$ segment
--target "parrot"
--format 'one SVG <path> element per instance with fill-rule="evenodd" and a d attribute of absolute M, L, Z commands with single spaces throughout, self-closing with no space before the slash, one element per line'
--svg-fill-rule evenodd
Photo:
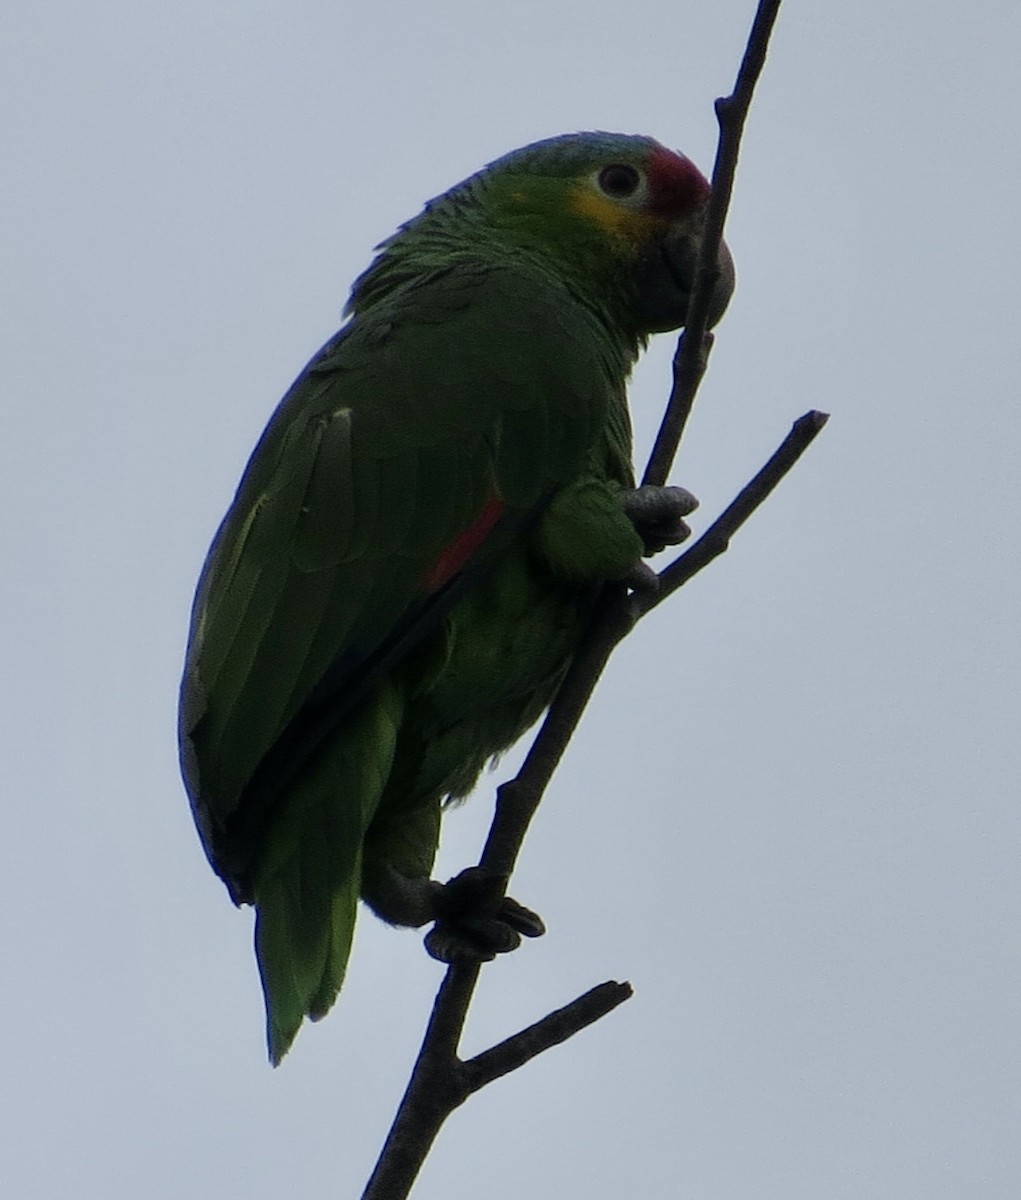
<path fill-rule="evenodd" d="M 279 1065 L 306 1018 L 316 1021 L 330 1010 L 344 981 L 360 899 L 392 926 L 433 926 L 426 949 L 442 961 L 487 960 L 544 931 L 542 920 L 474 867 L 444 884 L 431 878 L 443 810 L 469 795 L 482 771 L 539 719 L 556 694 L 602 589 L 610 580 L 641 588 L 655 577 L 645 557 L 685 538 L 695 499 L 682 487 L 635 487 L 626 385 L 651 334 L 679 328 L 685 321 L 711 187 L 691 160 L 647 136 L 590 132 L 551 137 L 506 154 L 436 198 L 384 242 L 352 287 L 342 327 L 310 360 L 270 417 L 208 552 L 194 599 L 180 696 L 179 739 L 182 774 L 206 857 L 237 905 L 255 906 L 255 952 L 264 996 L 269 1059 Z M 733 260 L 721 243 L 709 323 L 719 320 L 734 288 Z"/>

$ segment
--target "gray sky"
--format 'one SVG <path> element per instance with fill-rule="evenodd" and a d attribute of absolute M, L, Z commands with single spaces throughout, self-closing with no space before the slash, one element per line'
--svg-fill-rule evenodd
<path fill-rule="evenodd" d="M 1018 8 L 1015 3 L 826 5 L 787 0 L 749 127 L 729 232 L 740 279 L 675 477 L 702 498 L 701 529 L 808 407 L 834 414 L 819 442 L 721 561 L 650 619 L 619 651 L 534 827 L 513 890 L 545 915 L 550 935 L 486 970 L 466 1040 L 479 1050 L 605 978 L 630 978 L 637 996 L 605 1021 L 473 1099 L 443 1130 L 415 1198 L 635 1195 L 725 1200 L 1013 1200 L 1020 1192 L 1017 482 L 1019 475 Z M 497 155 L 539 137 L 586 127 L 651 133 L 710 168 L 716 135 L 711 100 L 731 87 L 753 3 L 402 3 L 14 2 L 0 46 L 5 182 L 0 192 L 3 552 L 5 802 L 0 810 L 0 944 L 5 1042 L 0 1118 L 2 1191 L 15 1200 L 357 1197 L 400 1096 L 440 974 L 414 934 L 389 931 L 363 913 L 347 986 L 329 1019 L 304 1031 L 279 1071 L 267 1067 L 248 911 L 236 912 L 202 856 L 177 774 L 173 714 L 188 611 L 201 559 L 264 420 L 303 362 L 335 328 L 348 286 L 376 243 L 429 198 Z M 489 786 L 447 820 L 440 869 L 449 874 L 478 855 L 492 800 Z M 639 441 L 648 444 L 668 384 L 669 337 L 642 365 L 632 391 Z"/>

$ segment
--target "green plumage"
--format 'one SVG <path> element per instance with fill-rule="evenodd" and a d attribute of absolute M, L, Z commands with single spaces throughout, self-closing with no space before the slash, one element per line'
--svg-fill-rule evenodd
<path fill-rule="evenodd" d="M 352 291 L 349 323 L 307 366 L 271 419 L 213 544 L 197 591 L 182 693 L 181 741 L 184 776 L 207 853 L 236 901 L 257 906 L 256 947 L 266 999 L 270 1057 L 279 1062 L 305 1018 L 325 1015 L 343 981 L 360 893 L 389 920 L 408 920 L 388 898 L 394 876 L 421 881 L 432 869 L 443 799 L 467 795 L 487 760 L 517 739 L 546 708 L 570 659 L 601 581 L 624 576 L 642 554 L 642 540 L 624 513 L 620 496 L 632 483 L 625 381 L 647 331 L 683 320 L 683 306 L 649 319 L 649 250 L 666 246 L 679 229 L 696 236 L 706 185 L 691 164 L 648 139 L 599 134 L 553 139 L 507 157 L 439 199 L 393 237 Z M 609 164 L 625 165 L 642 178 L 641 195 L 608 197 L 599 172 Z"/>

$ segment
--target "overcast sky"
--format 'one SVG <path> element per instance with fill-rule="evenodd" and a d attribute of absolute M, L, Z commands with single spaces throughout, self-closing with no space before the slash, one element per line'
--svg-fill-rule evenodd
<path fill-rule="evenodd" d="M 1019 414 L 1019 6 L 787 0 L 747 133 L 728 235 L 740 277 L 674 478 L 702 497 L 702 529 L 809 407 L 833 413 L 825 433 L 724 557 L 641 627 L 618 652 L 529 837 L 512 890 L 546 917 L 549 935 L 485 970 L 466 1040 L 477 1051 L 606 978 L 632 980 L 635 998 L 596 1026 L 472 1099 L 443 1129 L 415 1199 L 632 1196 L 740 1200 L 1015 1200 L 1021 1192 L 1018 545 Z M 327 1021 L 304 1029 L 280 1070 L 267 1067 L 249 910 L 236 911 L 203 858 L 176 769 L 175 696 L 193 587 L 208 544 L 264 421 L 300 366 L 337 325 L 348 286 L 378 242 L 425 201 L 499 154 L 540 137 L 589 127 L 652 134 L 710 168 L 716 139 L 711 100 L 730 89 L 752 13 L 752 0 L 374 3 L 13 0 L 0 44 L 2 493 L 4 802 L 0 808 L 0 1007 L 5 1035 L 0 1100 L 0 1190 L 13 1200 L 358 1197 L 401 1094 L 441 972 L 413 933 L 390 931 L 363 912 L 347 986 Z M 446 818 L 441 873 L 475 861 L 508 760 L 469 805 Z M 631 392 L 640 446 L 647 446 L 668 389 L 669 336 L 644 361 Z"/>

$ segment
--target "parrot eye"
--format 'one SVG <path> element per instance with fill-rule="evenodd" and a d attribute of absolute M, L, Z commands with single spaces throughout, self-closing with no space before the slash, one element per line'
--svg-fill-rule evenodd
<path fill-rule="evenodd" d="M 598 186 L 608 196 L 615 199 L 623 199 L 633 196 L 639 188 L 641 183 L 641 176 L 637 169 L 627 164 L 610 164 L 600 171 L 597 178 Z"/>

